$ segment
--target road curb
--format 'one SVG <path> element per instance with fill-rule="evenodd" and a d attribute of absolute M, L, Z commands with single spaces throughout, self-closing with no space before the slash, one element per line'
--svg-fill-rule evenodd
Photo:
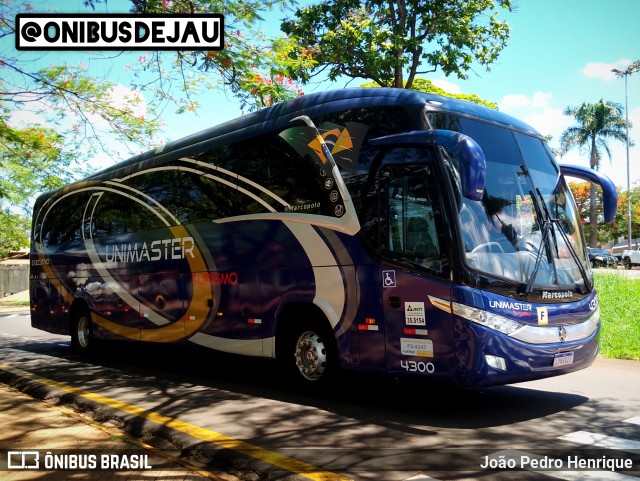
<path fill-rule="evenodd" d="M 66 392 L 15 372 L 5 366 L 0 365 L 0 382 L 11 388 L 21 392 L 36 400 L 44 403 L 72 417 L 76 420 L 113 435 L 126 435 L 128 441 L 170 461 L 176 463 L 193 472 L 216 481 L 241 481 L 239 477 L 226 473 L 216 473 L 209 471 L 204 463 L 198 463 L 190 453 L 189 445 L 194 442 L 185 435 L 165 426 L 158 426 L 152 429 L 145 420 L 142 432 L 136 421 L 138 417 L 70 392 Z M 119 431 L 117 432 L 104 424 L 108 421 L 114 423 Z M 177 451 L 179 455 L 173 455 L 170 451 Z"/>

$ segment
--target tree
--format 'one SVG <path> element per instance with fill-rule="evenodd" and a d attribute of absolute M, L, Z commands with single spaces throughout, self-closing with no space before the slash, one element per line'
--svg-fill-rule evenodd
<path fill-rule="evenodd" d="M 75 63 L 47 62 L 46 53 L 17 52 L 14 48 L 15 18 L 18 13 L 37 13 L 39 0 L 0 0 L 0 171 L 0 209 L 16 212 L 18 208 L 28 217 L 33 194 L 55 187 L 88 172 L 81 166 L 99 151 L 113 154 L 110 144 L 125 145 L 129 153 L 151 147 L 151 139 L 162 125 L 161 111 L 174 104 L 177 113 L 196 109 L 198 89 L 227 88 L 248 108 L 253 109 L 302 94 L 301 90 L 281 73 L 280 64 L 293 69 L 298 63 L 288 57 L 290 43 L 286 38 L 266 39 L 254 25 L 260 20 L 259 13 L 276 5 L 284 5 L 287 0 L 131 0 L 131 11 L 135 13 L 182 13 L 213 12 L 225 14 L 225 49 L 220 51 L 174 52 L 135 54 L 137 61 L 127 65 L 121 75 L 131 74 L 130 82 L 125 86 L 89 74 L 87 67 L 81 60 Z M 85 0 L 84 5 L 92 9 L 108 0 Z M 120 53 L 102 55 L 107 67 Z M 16 111 L 21 113 L 21 122 L 16 122 Z M 99 62 L 101 54 L 96 52 L 94 62 Z M 45 14 L 51 5 L 43 5 Z M 13 223 L 14 216 L 4 219 Z M 110 142 L 102 142 L 107 134 Z"/>
<path fill-rule="evenodd" d="M 23 216 L 0 209 L 0 259 L 4 257 L 10 252 L 19 250 L 29 245 L 29 221 Z"/>
<path fill-rule="evenodd" d="M 448 92 L 436 86 L 429 79 L 416 78 L 411 89 L 419 91 L 454 98 L 463 100 L 485 106 L 497 110 L 498 106 L 496 103 L 482 99 L 474 94 L 456 94 Z M 363 83 L 360 87 L 379 87 L 379 85 L 372 83 Z"/>
<path fill-rule="evenodd" d="M 82 63 L 74 65 L 48 63 L 46 54 L 39 52 L 35 54 L 20 52 L 13 48 L 15 33 L 15 17 L 18 13 L 35 12 L 34 3 L 0 0 L 2 11 L 0 18 L 0 39 L 5 47 L 0 54 L 0 96 L 1 120 L 6 124 L 2 134 L 6 134 L 16 123 L 9 118 L 16 111 L 29 114 L 32 119 L 42 118 L 41 123 L 52 126 L 60 136 L 58 142 L 69 152 L 73 151 L 80 157 L 92 156 L 96 150 L 106 150 L 98 133 L 102 125 L 107 126 L 118 141 L 139 145 L 161 126 L 156 114 L 149 105 L 146 112 L 141 112 L 142 96 L 134 90 L 129 90 L 124 95 L 122 86 L 102 78 L 96 78 L 88 74 L 86 65 Z"/>
<path fill-rule="evenodd" d="M 577 107 L 566 107 L 564 115 L 572 116 L 577 123 L 563 132 L 560 141 L 562 156 L 575 147 L 579 148 L 581 153 L 589 153 L 590 168 L 598 170 L 604 152 L 611 160 L 611 155 L 608 143 L 609 139 L 624 142 L 628 141 L 625 131 L 626 121 L 622 115 L 623 110 L 621 105 L 603 99 L 594 103 L 583 103 Z M 590 246 L 595 247 L 597 243 L 597 203 L 595 187 L 592 186 L 590 196 Z"/>
<path fill-rule="evenodd" d="M 9 127 L 5 122 L 0 121 L 0 165 L 2 169 L 0 176 L 0 202 L 21 209 L 23 213 L 28 213 L 30 209 L 29 201 L 33 195 L 40 191 L 53 189 L 59 187 L 71 178 L 71 174 L 67 168 L 72 160 L 72 155 L 64 153 L 62 149 L 61 136 L 52 129 L 41 127 L 29 127 L 22 129 Z"/>
<path fill-rule="evenodd" d="M 172 95 L 171 91 L 177 88 L 185 95 L 186 103 L 181 108 L 197 109 L 196 93 L 202 89 L 213 88 L 228 89 L 240 102 L 243 109 L 253 110 L 302 95 L 302 90 L 285 74 L 291 70 L 310 68 L 314 62 L 311 58 L 303 57 L 297 59 L 289 55 L 294 45 L 291 40 L 283 36 L 272 38 L 265 36 L 258 23 L 262 20 L 261 14 L 277 7 L 286 8 L 289 0 L 131 0 L 133 13 L 146 14 L 174 14 L 215 13 L 223 14 L 225 20 L 224 49 L 219 51 L 203 51 L 149 52 L 144 62 L 145 75 L 154 72 L 152 81 L 140 81 L 139 87 L 143 90 L 152 90 L 161 99 Z M 93 7 L 108 0 L 86 0 L 86 4 Z"/>
<path fill-rule="evenodd" d="M 627 227 L 627 201 L 629 193 L 618 188 L 618 201 L 615 220 L 610 224 L 598 224 L 598 239 L 605 241 L 615 241 L 620 238 L 628 236 Z M 573 182 L 568 185 L 571 190 L 577 206 L 579 215 L 583 224 L 589 223 L 591 199 L 591 188 L 592 184 L 588 182 Z M 631 190 L 630 194 L 632 215 L 632 238 L 636 238 L 640 237 L 640 187 L 636 187 Z M 596 199 L 597 218 L 603 218 L 602 193 L 601 189 L 596 189 L 597 201 Z"/>
<path fill-rule="evenodd" d="M 619 192 L 618 204 L 618 208 L 616 216 L 615 229 L 615 238 L 626 237 L 628 236 L 628 228 L 627 207 L 628 198 L 631 202 L 631 239 L 635 239 L 640 238 L 640 187 L 637 186 L 629 191 L 625 190 Z"/>
<path fill-rule="evenodd" d="M 340 76 L 369 79 L 379 85 L 411 89 L 416 75 L 441 70 L 447 75 L 453 74 L 466 79 L 474 61 L 488 68 L 505 46 L 510 31 L 507 22 L 498 19 L 499 8 L 511 10 L 511 0 L 364 0 L 330 0 L 315 5 L 298 9 L 294 19 L 285 20 L 280 27 L 297 43 L 297 49 L 291 51 L 290 56 L 297 60 L 304 58 L 315 60 L 309 67 L 291 71 L 290 76 L 307 83 L 312 76 L 328 70 L 328 78 L 334 80 Z"/>

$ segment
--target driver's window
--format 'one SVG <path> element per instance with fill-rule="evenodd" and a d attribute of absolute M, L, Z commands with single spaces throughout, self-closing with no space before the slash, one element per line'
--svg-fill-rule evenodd
<path fill-rule="evenodd" d="M 448 268 L 445 244 L 446 236 L 444 228 L 443 214 L 437 181 L 430 165 L 426 163 L 416 164 L 387 165 L 382 168 L 383 189 L 381 189 L 381 211 L 383 218 L 381 229 L 381 252 L 396 261 L 420 267 L 444 276 Z M 400 156 L 405 160 L 428 162 L 422 149 L 397 148 L 387 154 L 387 159 L 391 158 L 395 160 Z"/>
<path fill-rule="evenodd" d="M 391 179 L 388 191 L 389 219 L 389 236 L 388 243 L 390 251 L 399 255 L 419 258 L 430 257 L 439 257 L 438 241 L 432 204 L 425 177 L 424 176 L 404 176 Z"/>

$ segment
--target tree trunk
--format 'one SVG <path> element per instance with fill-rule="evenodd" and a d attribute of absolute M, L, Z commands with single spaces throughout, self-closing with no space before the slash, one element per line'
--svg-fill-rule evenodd
<path fill-rule="evenodd" d="M 593 183 L 590 184 L 590 234 L 589 243 L 590 247 L 597 247 L 598 238 L 597 221 L 597 207 L 596 203 L 597 199 L 596 190 L 596 185 Z M 595 134 L 591 134 L 590 167 L 595 170 L 598 170 L 599 166 L 599 160 L 596 145 L 596 139 Z"/>
<path fill-rule="evenodd" d="M 597 247 L 598 238 L 597 219 L 597 205 L 596 184 L 592 183 L 590 185 L 590 224 L 589 247 Z"/>

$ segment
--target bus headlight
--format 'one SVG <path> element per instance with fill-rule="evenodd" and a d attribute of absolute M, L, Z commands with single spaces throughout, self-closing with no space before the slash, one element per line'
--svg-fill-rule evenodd
<path fill-rule="evenodd" d="M 452 310 L 454 314 L 471 321 L 505 334 L 510 335 L 522 328 L 524 324 L 514 320 L 476 308 L 453 302 L 452 305 Z"/>

